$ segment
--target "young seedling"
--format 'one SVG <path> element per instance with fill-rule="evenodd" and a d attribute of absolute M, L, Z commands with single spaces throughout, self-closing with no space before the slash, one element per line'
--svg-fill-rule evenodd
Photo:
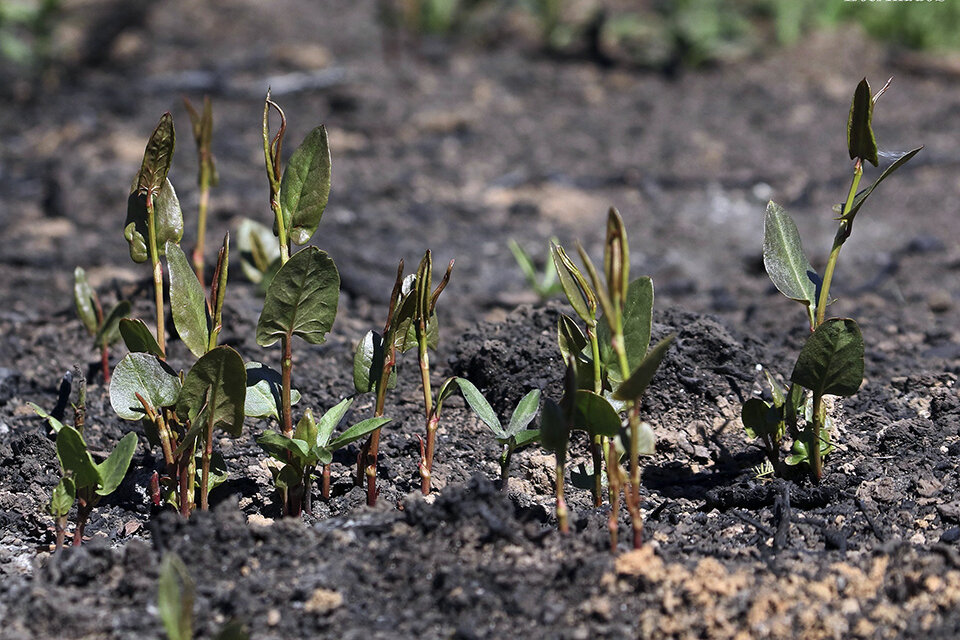
<path fill-rule="evenodd" d="M 779 389 L 771 379 L 773 403 L 757 399 L 748 400 L 742 408 L 742 421 L 749 435 L 762 438 L 767 453 L 776 468 L 779 464 L 780 441 L 785 431 L 796 430 L 797 414 L 809 403 L 804 427 L 796 435 L 793 454 L 787 464 L 808 461 L 815 482 L 822 478 L 822 457 L 831 450 L 823 397 L 830 395 L 846 397 L 856 393 L 863 379 L 864 347 L 861 332 L 856 322 L 848 318 L 826 318 L 826 309 L 831 302 L 830 289 L 841 248 L 851 235 L 854 219 L 866 200 L 880 183 L 919 152 L 922 146 L 904 153 L 886 154 L 894 159 L 868 188 L 858 192 L 865 161 L 877 167 L 880 155 L 872 128 L 873 106 L 889 85 L 889 81 L 874 95 L 865 77 L 856 87 L 847 122 L 847 144 L 849 157 L 853 162 L 853 177 L 844 204 L 836 209 L 838 226 L 823 277 L 814 270 L 804 252 L 796 224 L 783 208 L 771 201 L 767 206 L 764 228 L 764 264 L 769 277 L 782 294 L 805 305 L 811 333 L 800 353 L 790 378 L 791 384 L 788 390 Z"/>
<path fill-rule="evenodd" d="M 652 326 L 653 282 L 646 276 L 629 283 L 629 254 L 626 234 L 620 214 L 612 207 L 608 214 L 604 259 L 605 284 L 600 278 L 593 264 L 581 246 L 578 250 L 589 277 L 589 282 L 559 246 L 554 248 L 554 260 L 564 292 L 577 314 L 587 326 L 586 336 L 572 318 L 562 316 L 558 329 L 558 340 L 565 359 L 572 363 L 579 389 L 573 398 L 572 425 L 587 432 L 593 444 L 595 502 L 599 502 L 602 488 L 600 480 L 602 454 L 614 451 L 603 440 L 616 435 L 611 410 L 618 414 L 622 407 L 626 408 L 629 430 L 620 437 L 628 443 L 629 481 L 624 487 L 627 507 L 631 517 L 634 548 L 642 546 L 639 455 L 652 453 L 652 432 L 639 418 L 640 400 L 666 354 L 675 336 L 671 334 L 649 350 Z M 603 313 L 602 323 L 597 317 L 598 304 Z"/>
<path fill-rule="evenodd" d="M 77 313 L 90 335 L 94 337 L 95 346 L 99 349 L 101 356 L 101 368 L 105 384 L 109 384 L 110 380 L 109 355 L 109 347 L 120 339 L 119 325 L 122 318 L 128 316 L 131 310 L 131 304 L 127 301 L 121 301 L 114 305 L 105 317 L 99 298 L 88 282 L 85 271 L 79 265 L 74 272 L 74 300 Z"/>
<path fill-rule="evenodd" d="M 379 417 L 367 419 L 348 428 L 338 437 L 331 439 L 335 429 L 343 419 L 353 403 L 354 398 L 347 398 L 328 410 L 317 423 L 310 409 L 305 411 L 297 426 L 292 439 L 269 429 L 256 442 L 275 459 L 283 465 L 278 468 L 275 484 L 285 495 L 285 503 L 295 504 L 302 503 L 309 512 L 311 508 L 311 491 L 312 479 L 318 465 L 323 466 L 321 495 L 325 500 L 330 498 L 330 474 L 329 467 L 336 451 L 367 436 L 389 422 L 391 418 Z M 304 491 L 304 496 L 289 496 L 290 491 Z"/>
<path fill-rule="evenodd" d="M 573 426 L 573 417 L 575 409 L 575 396 L 577 392 L 577 382 L 574 359 L 570 358 L 567 362 L 567 366 L 564 381 L 564 395 L 558 404 L 549 398 L 545 399 L 541 420 L 540 434 L 544 448 L 554 453 L 556 458 L 555 475 L 556 513 L 559 531 L 564 534 L 569 533 L 569 517 L 564 495 L 566 456 L 570 432 Z"/>
<path fill-rule="evenodd" d="M 316 231 L 328 201 L 330 187 L 331 163 L 326 131 L 322 126 L 313 129 L 291 156 L 286 169 L 282 169 L 281 152 L 286 123 L 282 109 L 270 99 L 269 90 L 264 106 L 262 130 L 270 203 L 275 216 L 274 228 L 281 265 L 267 287 L 264 305 L 257 325 L 257 343 L 264 348 L 280 342 L 282 350 L 279 416 L 282 436 L 291 439 L 295 438 L 292 414 L 292 343 L 295 335 L 310 344 L 322 344 L 335 321 L 339 297 L 340 277 L 333 260 L 323 251 L 311 245 L 290 256 L 290 242 L 300 245 L 306 244 Z M 304 486 L 288 487 L 280 490 L 288 497 L 284 505 L 284 514 L 293 515 L 302 513 L 306 491 Z M 281 122 L 278 132 L 270 138 L 269 117 L 271 108 L 279 113 Z M 291 453 L 288 463 L 296 467 L 282 477 L 289 479 L 296 475 L 303 478 Z"/>
<path fill-rule="evenodd" d="M 198 112 L 185 96 L 183 100 L 191 121 L 192 129 L 197 148 L 198 160 L 198 184 L 200 191 L 198 211 L 197 241 L 192 254 L 193 266 L 198 279 L 201 283 L 205 283 L 204 274 L 205 261 L 204 263 L 205 241 L 210 187 L 218 186 L 219 178 L 211 149 L 212 130 L 213 126 L 212 105 L 208 96 L 204 96 L 202 112 Z"/>
<path fill-rule="evenodd" d="M 174 552 L 170 552 L 165 555 L 161 564 L 158 586 L 158 596 L 157 601 L 160 618 L 169 640 L 192 640 L 195 618 L 194 607 L 196 596 L 195 582 L 180 557 Z M 249 634 L 240 622 L 234 620 L 229 622 L 214 636 L 214 640 L 248 640 Z"/>
<path fill-rule="evenodd" d="M 61 480 L 53 490 L 49 507 L 50 514 L 55 518 L 56 532 L 56 549 L 61 550 L 64 541 L 67 517 L 73 505 L 78 505 L 72 546 L 79 546 L 82 542 L 85 526 L 90 514 L 102 498 L 114 492 L 123 480 L 131 462 L 137 443 L 137 436 L 131 432 L 125 435 L 106 459 L 99 463 L 94 460 L 83 437 L 86 392 L 85 381 L 77 368 L 73 379 L 79 384 L 78 400 L 74 408 L 74 426 L 67 425 L 41 411 L 37 413 L 46 418 L 56 433 L 56 449 L 62 472 Z"/>
<path fill-rule="evenodd" d="M 542 273 L 538 273 L 533 259 L 513 237 L 508 240 L 508 245 L 517 263 L 524 275 L 528 284 L 541 300 L 546 300 L 555 296 L 563 290 L 558 280 L 556 272 L 551 267 L 551 248 L 559 242 L 556 237 L 551 237 L 548 246 L 548 253 L 544 265 Z"/>
<path fill-rule="evenodd" d="M 500 459 L 500 490 L 506 491 L 509 479 L 509 468 L 512 455 L 517 449 L 540 440 L 540 429 L 526 429 L 535 417 L 539 409 L 540 391 L 536 389 L 530 391 L 519 401 L 512 414 L 508 426 L 504 428 L 492 407 L 473 383 L 464 378 L 454 377 L 446 381 L 439 394 L 441 399 L 446 397 L 454 390 L 450 383 L 456 383 L 467 403 L 478 417 L 489 427 L 498 443 L 502 448 Z"/>

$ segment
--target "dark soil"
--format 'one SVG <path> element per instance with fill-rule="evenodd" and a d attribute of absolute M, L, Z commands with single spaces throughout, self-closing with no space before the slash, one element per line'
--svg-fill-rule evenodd
<path fill-rule="evenodd" d="M 230 618 L 242 621 L 256 638 L 738 637 L 742 638 L 955 637 L 960 633 L 960 402 L 955 385 L 960 368 L 960 248 L 956 78 L 896 66 L 898 58 L 853 32 L 819 35 L 789 51 L 673 79 L 585 62 L 550 60 L 517 41 L 482 50 L 436 41 L 384 64 L 372 2 L 330 1 L 322 12 L 305 0 L 193 3 L 175 0 L 145 11 L 103 57 L 62 78 L 61 86 L 0 107 L 0 638 L 164 637 L 155 599 L 160 561 L 168 550 L 181 554 L 197 584 L 197 636 L 210 637 Z M 53 441 L 26 402 L 54 409 L 63 372 L 80 362 L 89 380 L 87 441 L 102 453 L 136 425 L 115 418 L 88 338 L 71 307 L 72 269 L 82 265 L 106 301 L 129 297 L 139 318 L 152 314 L 148 268 L 130 263 L 122 233 L 126 190 L 157 116 L 173 109 L 181 136 L 172 176 L 187 214 L 186 247 L 192 246 L 195 161 L 179 94 L 212 94 L 215 116 L 214 148 L 223 182 L 212 194 L 211 238 L 233 229 L 244 215 L 269 222 L 259 134 L 262 94 L 269 83 L 288 114 L 288 149 L 321 121 L 328 126 L 335 167 L 332 198 L 315 241 L 336 259 L 344 283 L 337 322 L 325 345 L 296 344 L 294 378 L 305 408 L 325 409 L 352 392 L 352 346 L 369 329 L 381 326 L 397 259 L 412 264 L 430 247 L 438 264 L 458 260 L 439 307 L 443 330 L 434 376 L 464 375 L 480 386 L 503 419 L 530 388 L 557 399 L 562 366 L 554 338 L 559 302 L 540 303 L 529 291 L 506 246 L 511 236 L 541 256 L 551 234 L 600 256 L 606 208 L 616 204 L 626 219 L 634 274 L 653 275 L 657 289 L 654 338 L 676 331 L 677 339 L 643 401 L 643 414 L 658 434 L 657 453 L 643 463 L 645 549 L 628 552 L 629 520 L 620 514 L 621 554 L 610 554 L 605 509 L 594 509 L 588 491 L 567 486 L 573 533 L 555 532 L 551 455 L 533 446 L 515 454 L 508 491 L 496 489 L 498 447 L 487 429 L 454 397 L 443 411 L 432 496 L 419 496 L 419 436 L 424 428 L 416 363 L 408 353 L 401 362 L 381 451 L 378 507 L 370 509 L 350 476 L 357 447 L 338 452 L 333 464 L 333 496 L 299 521 L 283 520 L 255 437 L 273 424 L 248 419 L 242 438 L 219 440 L 232 478 L 212 495 L 213 510 L 185 520 L 151 505 L 146 486 L 161 457 L 142 442 L 124 484 L 92 513 L 84 546 L 51 555 L 55 532 L 45 507 L 59 474 Z M 894 84 L 876 108 L 875 127 L 882 147 L 927 149 L 871 198 L 839 260 L 833 313 L 857 318 L 867 345 L 866 381 L 856 396 L 833 404 L 836 449 L 818 486 L 796 468 L 776 480 L 755 477 L 764 454 L 746 439 L 738 418 L 741 401 L 761 392 L 761 365 L 788 375 L 806 332 L 802 309 L 778 295 L 763 272 L 760 251 L 764 203 L 772 197 L 794 213 L 814 265 L 822 268 L 833 232 L 831 206 L 845 195 L 850 170 L 842 139 L 851 90 L 864 74 L 876 83 L 894 73 Z M 233 269 L 222 338 L 248 358 L 278 366 L 279 353 L 253 341 L 261 298 Z M 569 473 L 587 461 L 585 441 L 574 436 Z M 188 352 L 174 339 L 169 362 L 183 367 Z M 373 401 L 362 397 L 352 410 L 357 420 L 370 415 Z"/>

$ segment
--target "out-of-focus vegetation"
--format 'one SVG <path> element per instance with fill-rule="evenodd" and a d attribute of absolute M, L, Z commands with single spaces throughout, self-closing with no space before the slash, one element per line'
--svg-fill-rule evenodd
<path fill-rule="evenodd" d="M 602 62 L 644 67 L 693 67 L 720 61 L 734 60 L 777 45 L 789 46 L 811 31 L 851 23 L 859 23 L 868 34 L 890 44 L 916 49 L 943 50 L 960 48 L 956 34 L 960 28 L 960 3 L 944 0 L 920 0 L 912 2 L 890 2 L 856 0 L 381 0 L 381 19 L 388 30 L 398 28 L 417 35 L 442 35 L 485 42 L 523 34 L 534 40 L 540 47 L 559 55 L 589 57 Z"/>
<path fill-rule="evenodd" d="M 0 0 L 0 57 L 20 66 L 41 71 L 52 55 L 52 39 L 53 31 L 62 8 L 62 0 Z"/>

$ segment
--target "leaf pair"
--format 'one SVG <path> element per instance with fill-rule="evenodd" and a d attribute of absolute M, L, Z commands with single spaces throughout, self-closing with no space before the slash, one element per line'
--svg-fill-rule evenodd
<path fill-rule="evenodd" d="M 106 459 L 99 464 L 94 461 L 82 436 L 76 429 L 64 424 L 57 434 L 56 446 L 58 459 L 66 477 L 70 480 L 62 489 L 58 488 L 59 495 L 54 496 L 61 506 L 65 503 L 66 491 L 72 489 L 75 496 L 76 490 L 92 488 L 99 497 L 111 494 L 121 483 L 131 462 L 137 443 L 137 436 L 133 433 L 126 434 Z"/>
<path fill-rule="evenodd" d="M 452 379 L 460 390 L 467 403 L 484 424 L 489 427 L 500 444 L 509 445 L 514 449 L 536 441 L 540 434 L 539 430 L 526 428 L 532 421 L 536 415 L 539 407 L 540 391 L 536 389 L 530 391 L 520 400 L 512 413 L 509 423 L 504 428 L 493 409 L 476 386 L 465 378 L 456 377 Z M 454 390 L 450 387 L 450 391 L 445 394 L 441 391 L 439 403 Z"/>
<path fill-rule="evenodd" d="M 119 327 L 121 320 L 130 314 L 131 304 L 127 301 L 120 301 L 104 316 L 98 297 L 88 282 L 85 271 L 80 267 L 76 267 L 74 273 L 74 301 L 78 315 L 90 334 L 94 336 L 94 342 L 97 347 L 108 346 L 118 341 L 121 337 Z"/>

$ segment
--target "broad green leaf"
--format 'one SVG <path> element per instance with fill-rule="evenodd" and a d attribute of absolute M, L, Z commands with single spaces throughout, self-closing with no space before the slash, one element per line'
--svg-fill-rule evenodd
<path fill-rule="evenodd" d="M 208 420 L 212 421 L 213 428 L 221 428 L 233 437 L 239 436 L 243 425 L 247 375 L 242 358 L 235 350 L 228 346 L 218 346 L 199 358 L 184 378 L 183 385 L 177 404 L 177 415 L 183 421 L 194 420 L 204 404 L 208 404 Z"/>
<path fill-rule="evenodd" d="M 205 354 L 209 345 L 209 334 L 205 294 L 203 288 L 182 249 L 176 244 L 169 241 L 166 245 L 167 262 L 169 274 L 169 293 L 172 317 L 177 331 L 181 339 L 194 356 L 199 358 Z"/>
<path fill-rule="evenodd" d="M 507 436 L 515 436 L 529 425 L 535 417 L 539 409 L 540 389 L 534 389 L 529 392 L 519 401 L 512 414 L 506 432 Z"/>
<path fill-rule="evenodd" d="M 375 417 L 363 421 L 352 426 L 330 442 L 326 448 L 331 451 L 335 451 L 356 441 L 361 439 L 391 421 L 391 418 L 385 417 Z"/>
<path fill-rule="evenodd" d="M 139 393 L 153 409 L 175 405 L 180 392 L 181 385 L 179 377 L 163 362 L 152 355 L 144 353 L 129 353 L 119 362 L 113 373 L 110 386 L 110 398 L 113 409 L 122 418 L 128 420 L 138 420 L 145 417 L 143 406 L 135 396 Z"/>
<path fill-rule="evenodd" d="M 165 555 L 161 566 L 158 587 L 158 608 L 161 620 L 169 640 L 192 640 L 193 632 L 195 585 L 185 565 L 176 553 L 170 552 Z"/>
<path fill-rule="evenodd" d="M 649 347 L 652 328 L 652 313 L 654 301 L 653 279 L 643 276 L 631 282 L 627 290 L 623 311 L 623 327 L 624 343 L 628 365 L 632 372 L 643 361 Z M 600 348 L 601 360 L 607 368 L 609 376 L 615 383 L 622 379 L 620 364 L 611 345 L 611 333 L 608 323 L 604 322 L 598 326 L 598 339 Z"/>
<path fill-rule="evenodd" d="M 286 461 L 289 454 L 303 461 L 309 457 L 309 444 L 301 440 L 287 437 L 273 431 L 269 430 L 264 432 L 261 436 L 257 438 L 257 442 L 263 450 L 276 459 L 282 461 Z"/>
<path fill-rule="evenodd" d="M 551 252 L 555 268 L 562 288 L 566 297 L 578 316 L 591 327 L 596 325 L 596 311 L 597 301 L 595 295 L 581 272 L 567 255 L 564 249 L 559 245 L 551 244 Z"/>
<path fill-rule="evenodd" d="M 862 158 L 877 166 L 878 162 L 878 153 L 876 140 L 872 129 L 873 99 L 870 87 L 865 77 L 860 82 L 857 87 L 853 98 L 849 115 L 847 128 L 848 148 L 850 159 Z"/>
<path fill-rule="evenodd" d="M 76 499 L 76 488 L 72 479 L 64 476 L 53 490 L 48 508 L 51 515 L 56 518 L 62 518 L 67 516 Z"/>
<path fill-rule="evenodd" d="M 605 398 L 591 391 L 580 389 L 576 393 L 573 428 L 586 430 L 590 435 L 600 435 L 611 437 L 618 435 L 621 425 L 620 416 Z"/>
<path fill-rule="evenodd" d="M 75 305 L 78 315 L 90 334 L 96 334 L 98 327 L 98 321 L 95 302 L 95 295 L 88 282 L 84 269 L 78 266 L 74 272 L 74 285 L 73 292 Z"/>
<path fill-rule="evenodd" d="M 540 428 L 541 442 L 544 448 L 555 453 L 560 460 L 565 458 L 570 428 L 563 410 L 557 403 L 546 397 L 541 412 L 541 424 Z"/>
<path fill-rule="evenodd" d="M 110 345 L 118 341 L 121 336 L 119 329 L 119 325 L 122 320 L 128 316 L 131 310 L 131 304 L 127 301 L 121 301 L 112 307 L 105 317 L 103 323 L 98 329 L 95 335 L 94 341 L 96 346 L 99 347 L 104 344 Z"/>
<path fill-rule="evenodd" d="M 864 365 L 864 345 L 862 336 L 859 328 L 854 320 L 834 318 L 826 321 L 809 336 L 799 356 L 791 376 L 791 381 L 821 395 L 851 396 L 857 392 L 863 379 Z"/>
<path fill-rule="evenodd" d="M 59 420 L 51 415 L 45 410 L 35 403 L 29 402 L 27 403 L 39 417 L 44 418 L 52 429 L 54 433 L 58 433 L 63 428 L 64 424 Z"/>
<path fill-rule="evenodd" d="M 782 294 L 791 299 L 805 304 L 811 317 L 815 309 L 820 279 L 805 255 L 795 222 L 783 208 L 771 201 L 767 206 L 764 225 L 763 258 L 765 268 L 771 280 Z"/>
<path fill-rule="evenodd" d="M 245 415 L 249 417 L 272 417 L 279 420 L 281 408 L 281 399 L 282 377 L 280 373 L 259 362 L 249 362 L 245 364 L 246 370 L 246 390 L 244 408 Z M 295 405 L 300 401 L 301 395 L 296 389 L 291 388 L 291 405 Z"/>
<path fill-rule="evenodd" d="M 474 412 L 494 433 L 497 438 L 504 439 L 508 438 L 507 432 L 503 429 L 499 420 L 495 412 L 476 386 L 467 379 L 458 377 L 455 380 L 468 404 Z"/>
<path fill-rule="evenodd" d="M 303 464 L 299 465 L 291 463 L 283 465 L 277 472 L 274 477 L 274 482 L 277 489 L 281 491 L 286 491 L 293 487 L 300 485 L 303 481 Z"/>
<path fill-rule="evenodd" d="M 136 180 L 136 190 L 143 193 L 150 191 L 157 193 L 167 177 L 175 147 L 175 133 L 172 115 L 167 111 L 161 117 L 146 146 L 141 167 Z"/>
<path fill-rule="evenodd" d="M 337 405 L 326 411 L 317 424 L 317 433 L 314 440 L 307 440 L 312 445 L 327 446 L 335 428 L 341 422 L 353 403 L 354 398 L 348 397 L 341 401 Z"/>
<path fill-rule="evenodd" d="M 532 443 L 540 439 L 540 429 L 532 429 L 530 430 L 523 430 L 514 436 L 514 441 L 513 448 L 519 448 Z"/>
<path fill-rule="evenodd" d="M 741 407 L 741 421 L 749 438 L 766 437 L 772 437 L 779 439 L 782 435 L 781 428 L 783 424 L 783 408 L 771 405 L 758 398 L 750 398 Z"/>
<path fill-rule="evenodd" d="M 370 330 L 359 343 L 355 352 L 353 374 L 355 388 L 358 393 L 374 392 L 381 379 L 385 357 L 383 338 L 379 333 Z M 396 387 L 396 372 L 392 369 L 387 384 L 387 390 Z"/>
<path fill-rule="evenodd" d="M 245 275 L 251 282 L 258 284 L 262 281 L 271 264 L 280 259 L 280 249 L 271 229 L 267 226 L 248 218 L 244 218 L 241 222 L 237 232 L 237 243 L 241 258 L 241 268 Z"/>
<path fill-rule="evenodd" d="M 139 319 L 122 318 L 119 323 L 119 332 L 122 337 L 127 348 L 131 352 L 135 352 L 151 354 L 161 359 L 165 358 L 165 354 L 160 348 L 155 338 L 145 323 Z"/>
<path fill-rule="evenodd" d="M 675 334 L 671 334 L 656 345 L 647 355 L 627 380 L 621 383 L 614 393 L 614 399 L 634 401 L 639 400 L 654 376 L 666 353 L 675 337 Z"/>
<path fill-rule="evenodd" d="M 79 432 L 69 425 L 65 425 L 57 434 L 56 445 L 57 455 L 61 466 L 65 472 L 70 473 L 76 488 L 97 487 L 101 481 L 97 466 L 87 450 L 87 446 Z"/>
<path fill-rule="evenodd" d="M 257 344 L 266 347 L 272 345 L 283 337 L 299 336 L 310 344 L 319 344 L 325 341 L 325 335 L 332 327 L 336 314 L 339 295 L 340 278 L 333 260 L 324 252 L 312 246 L 295 253 L 280 269 L 269 286 L 257 328 Z"/>
<path fill-rule="evenodd" d="M 95 492 L 99 495 L 104 496 L 112 494 L 120 484 L 125 476 L 134 455 L 137 443 L 137 437 L 135 433 L 127 433 L 120 441 L 105 461 L 96 466 L 100 477 L 100 488 Z"/>
<path fill-rule="evenodd" d="M 588 345 L 587 339 L 577 323 L 570 317 L 565 314 L 561 314 L 558 320 L 558 344 L 564 361 L 566 362 L 572 356 L 579 360 L 583 358 L 583 353 Z"/>
<path fill-rule="evenodd" d="M 311 131 L 301 145 L 293 153 L 283 174 L 280 192 L 280 201 L 284 216 L 284 221 L 291 240 L 298 245 L 306 244 L 316 230 L 327 205 L 331 182 L 331 160 L 325 127 L 321 126 Z"/>
<path fill-rule="evenodd" d="M 183 232 L 183 220 L 181 208 L 175 191 L 169 180 L 165 180 L 159 190 L 153 197 L 157 251 L 159 256 L 164 256 L 166 242 L 180 243 Z M 146 202 L 146 195 L 134 190 L 128 199 L 126 220 L 124 224 L 124 236 L 128 243 L 131 259 L 137 263 L 146 262 L 149 258 L 147 245 L 148 231 L 148 218 Z"/>
<path fill-rule="evenodd" d="M 842 219 L 852 224 L 854 218 L 866 200 L 880 183 L 915 156 L 924 147 L 922 146 L 901 155 L 881 173 L 881 175 L 867 188 L 858 193 L 855 197 L 850 210 Z"/>

